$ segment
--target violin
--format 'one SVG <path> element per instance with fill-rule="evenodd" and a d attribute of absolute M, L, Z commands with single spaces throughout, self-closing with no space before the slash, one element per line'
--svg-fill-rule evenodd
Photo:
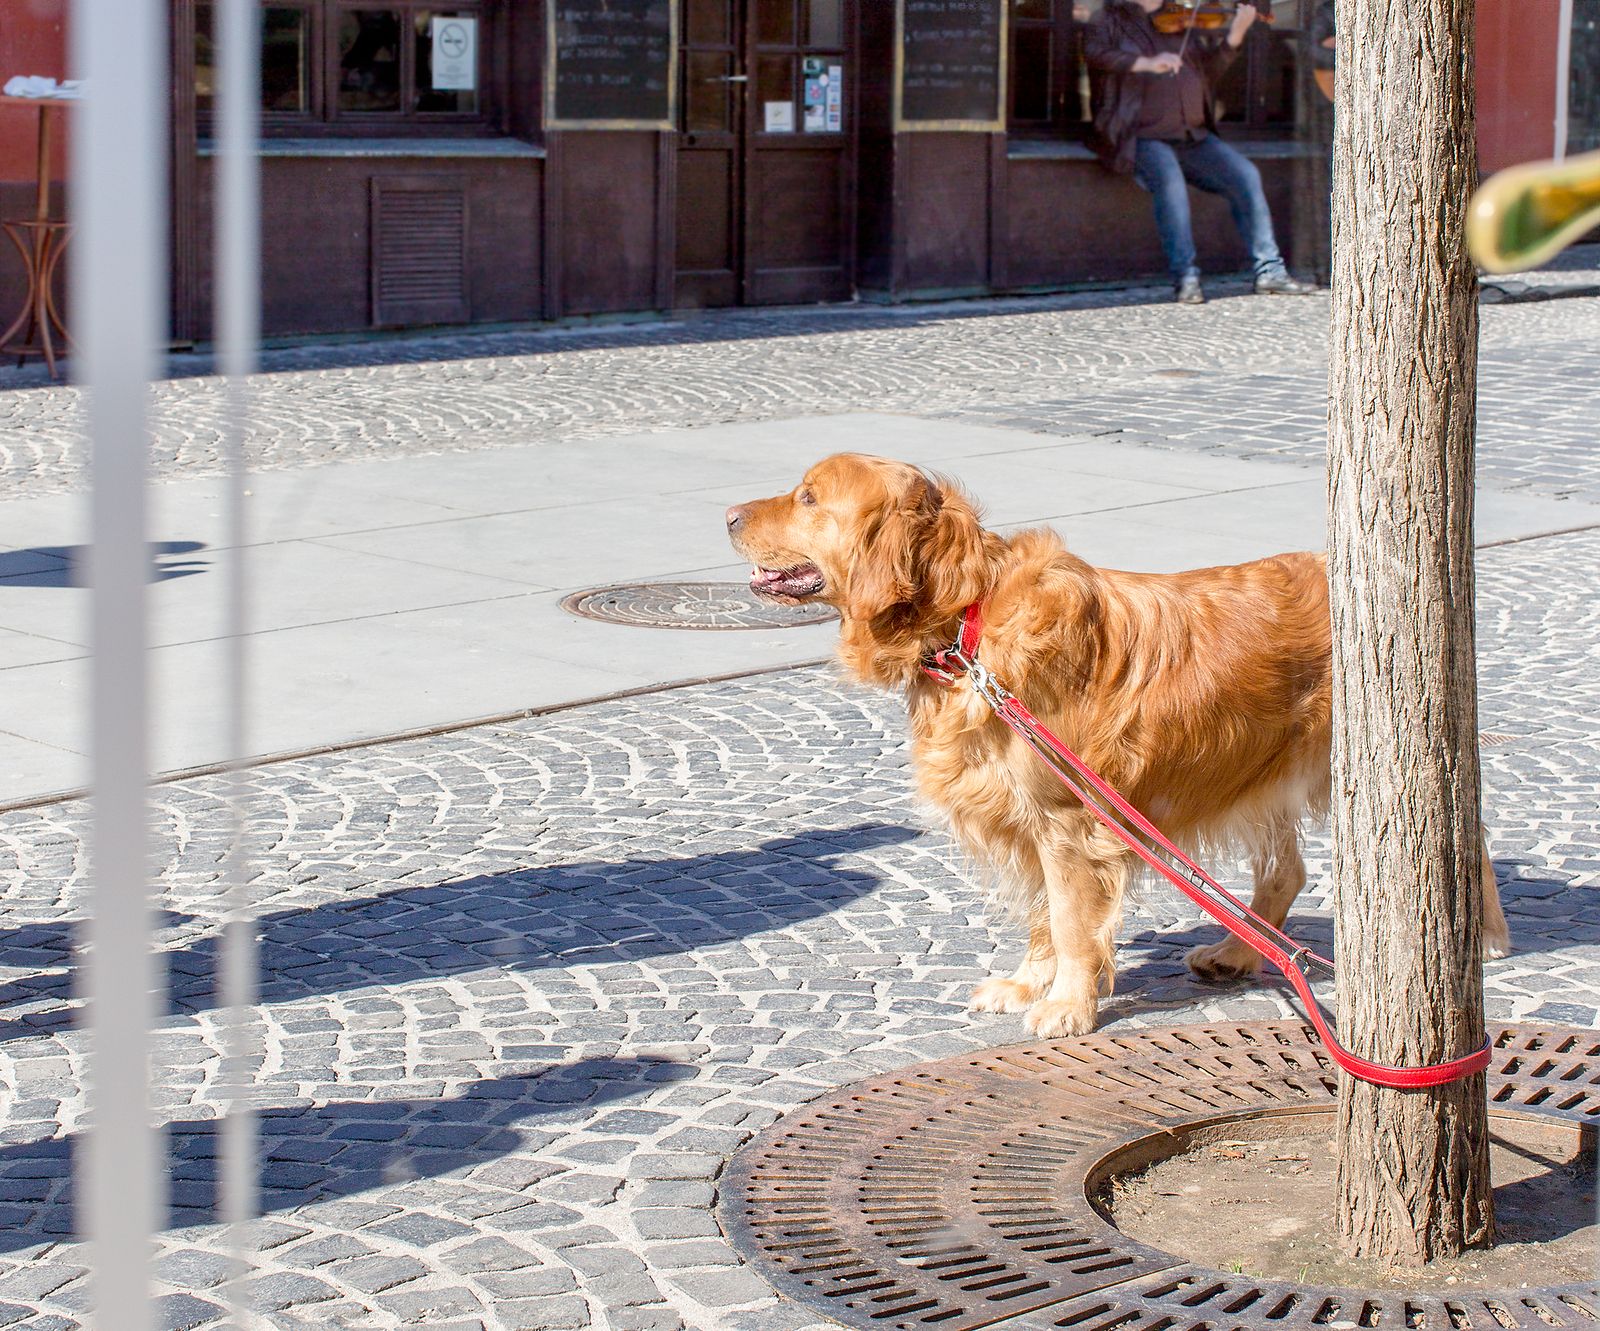
<path fill-rule="evenodd" d="M 1240 0 L 1236 3 L 1218 3 L 1213 0 L 1165 0 L 1160 8 L 1150 14 L 1150 20 L 1156 31 L 1164 35 L 1173 35 L 1193 30 L 1212 31 L 1223 29 L 1231 23 L 1240 4 L 1247 4 L 1259 11 L 1259 21 L 1272 22 L 1271 0 Z"/>

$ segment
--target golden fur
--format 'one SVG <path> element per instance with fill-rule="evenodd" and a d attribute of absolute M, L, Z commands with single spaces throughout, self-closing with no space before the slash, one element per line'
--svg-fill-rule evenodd
<path fill-rule="evenodd" d="M 728 525 L 735 548 L 758 567 L 751 585 L 777 600 L 824 600 L 841 611 L 840 659 L 859 680 L 906 693 L 916 781 L 967 850 L 999 873 L 1005 901 L 1028 919 L 1028 947 L 1016 974 L 979 984 L 972 1001 L 975 1010 L 1026 1011 L 1028 1029 L 1044 1038 L 1085 1033 L 1095 1026 L 1098 998 L 1113 982 L 1114 934 L 1138 861 L 1092 818 L 968 687 L 944 688 L 919 669 L 927 654 L 954 641 L 964 606 L 985 602 L 980 658 L 1042 720 L 1173 839 L 1188 846 L 1242 847 L 1251 858 L 1255 911 L 1280 926 L 1306 879 L 1298 841 L 1301 821 L 1326 812 L 1330 783 L 1330 627 L 1324 559 L 1306 552 L 1167 576 L 1092 568 L 1045 528 L 1004 537 L 982 528 L 975 505 L 953 484 L 902 462 L 843 453 L 819 462 L 792 492 L 729 509 Z M 1241 977 L 1259 969 L 1259 956 L 1232 938 L 1191 950 L 1187 964 L 1203 978 Z M 1485 851 L 1485 949 L 1503 956 L 1508 939 Z"/>

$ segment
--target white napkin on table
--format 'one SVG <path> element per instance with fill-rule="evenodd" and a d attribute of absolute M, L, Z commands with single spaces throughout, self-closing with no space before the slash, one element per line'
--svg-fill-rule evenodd
<path fill-rule="evenodd" d="M 46 76 L 19 76 L 11 77 L 4 85 L 3 92 L 8 96 L 31 98 L 76 99 L 82 96 L 83 80 L 66 80 L 58 83 L 54 78 Z"/>

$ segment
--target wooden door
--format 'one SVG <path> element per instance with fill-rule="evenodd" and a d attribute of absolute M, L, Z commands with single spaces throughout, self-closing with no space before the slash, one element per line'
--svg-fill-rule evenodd
<path fill-rule="evenodd" d="M 741 302 L 742 185 L 747 74 L 745 68 L 745 0 L 682 0 L 680 127 L 676 187 L 676 274 L 674 304 L 680 308 L 735 305 Z"/>
<path fill-rule="evenodd" d="M 853 0 L 683 0 L 681 128 L 677 158 L 675 304 L 680 307 L 848 300 L 854 293 L 855 83 Z"/>

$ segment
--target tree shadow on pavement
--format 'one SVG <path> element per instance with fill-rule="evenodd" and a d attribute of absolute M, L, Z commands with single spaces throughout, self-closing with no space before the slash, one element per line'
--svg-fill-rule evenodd
<path fill-rule="evenodd" d="M 728 942 L 821 916 L 878 888 L 878 878 L 838 858 L 915 839 L 919 829 L 889 824 L 863 824 L 770 840 L 746 849 L 683 857 L 553 865 L 360 896 L 356 899 L 269 913 L 260 918 L 258 1002 L 272 1004 L 491 969 L 521 971 L 643 960 Z M 0 984 L 0 1006 L 49 1001 L 48 1008 L 0 1022 L 0 1040 L 60 1031 L 73 1025 L 80 1010 L 67 1005 L 73 981 L 70 969 L 57 968 Z M 194 1013 L 215 1007 L 218 940 L 213 934 L 165 951 L 169 1012 Z M 41 957 L 71 955 L 73 921 L 0 930 L 0 966 L 35 967 Z"/>
<path fill-rule="evenodd" d="M 591 1058 L 525 1075 L 479 1080 L 452 1097 L 338 1102 L 264 1109 L 258 1113 L 261 1212 L 265 1215 L 409 1181 L 469 1170 L 517 1150 L 536 1149 L 559 1130 L 552 1120 L 561 1114 L 644 1097 L 658 1086 L 694 1076 L 693 1069 L 665 1058 Z M 71 1190 L 80 1133 L 69 1136 L 0 1146 L 0 1251 L 9 1252 L 76 1238 Z M 169 1181 L 167 1229 L 221 1222 L 217 1190 L 220 1119 L 183 1119 L 166 1125 L 163 1176 Z M 370 1227 L 376 1232 L 404 1241 L 433 1242 L 451 1235 L 408 1232 L 416 1225 L 465 1234 L 469 1226 L 432 1217 L 406 1217 L 402 1212 Z M 507 1198 L 501 1211 L 537 1204 L 512 1183 L 477 1185 Z"/>

